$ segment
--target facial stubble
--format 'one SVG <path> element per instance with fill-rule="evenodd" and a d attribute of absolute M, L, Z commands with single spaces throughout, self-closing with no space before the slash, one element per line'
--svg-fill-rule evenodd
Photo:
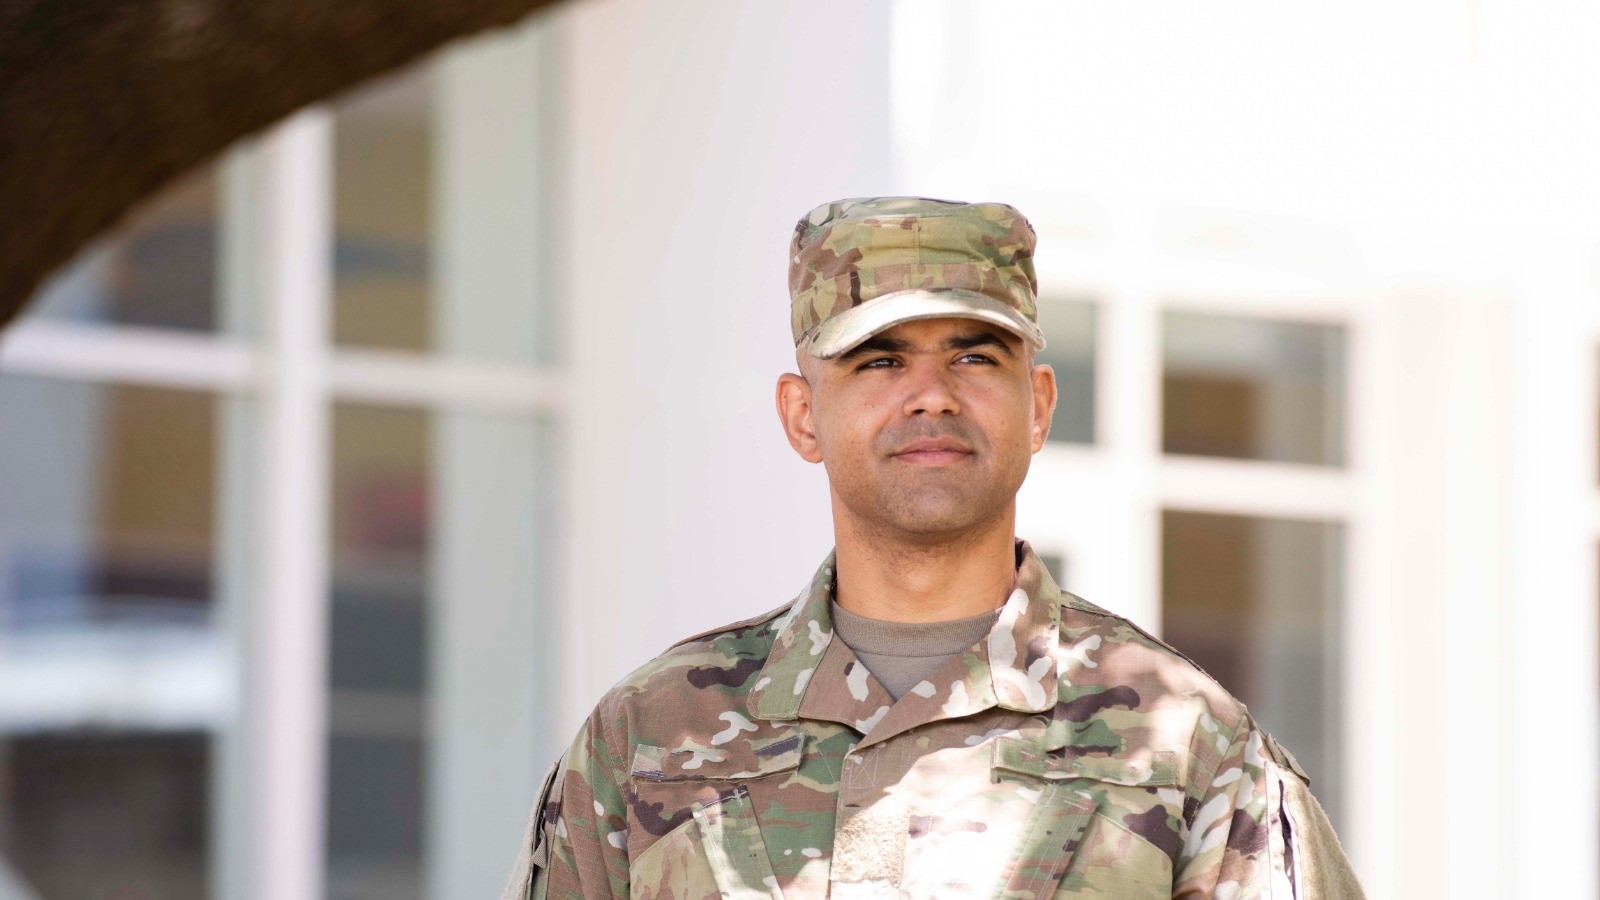
<path fill-rule="evenodd" d="M 973 429 L 946 426 L 936 429 L 919 429 L 910 437 L 881 437 L 870 459 L 832 464 L 832 454 L 823 453 L 832 491 L 861 527 L 896 542 L 931 545 L 952 542 L 1008 514 L 1032 458 L 1028 447 L 993 446 Z M 974 449 L 971 457 L 945 466 L 918 466 L 887 455 L 893 448 L 919 436 L 947 436 L 961 439 Z"/>

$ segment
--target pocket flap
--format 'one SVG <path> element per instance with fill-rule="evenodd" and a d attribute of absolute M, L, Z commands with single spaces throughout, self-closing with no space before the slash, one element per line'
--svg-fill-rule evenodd
<path fill-rule="evenodd" d="M 1059 752 L 1043 752 L 1036 741 L 1010 736 L 996 739 L 994 754 L 994 768 L 1051 780 L 1083 778 L 1129 786 L 1168 786 L 1176 784 L 1177 769 L 1175 752 L 1168 750 L 1145 750 L 1118 756 L 1093 755 L 1077 756 Z"/>
<path fill-rule="evenodd" d="M 632 759 L 631 775 L 635 778 L 661 782 L 667 781 L 752 778 L 796 768 L 801 760 L 805 735 L 796 731 L 760 740 L 738 740 L 719 747 L 705 747 L 694 745 L 672 748 L 641 744 L 637 746 Z"/>

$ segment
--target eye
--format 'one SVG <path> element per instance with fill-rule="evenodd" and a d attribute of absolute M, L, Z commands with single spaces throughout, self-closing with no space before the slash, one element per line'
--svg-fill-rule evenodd
<path fill-rule="evenodd" d="M 982 353 L 968 353 L 959 357 L 958 361 L 964 361 L 973 360 L 985 364 L 992 364 L 996 361 L 991 357 Z"/>
<path fill-rule="evenodd" d="M 872 368 L 888 368 L 899 363 L 891 357 L 878 357 L 869 360 L 861 364 L 857 370 L 864 370 Z"/>

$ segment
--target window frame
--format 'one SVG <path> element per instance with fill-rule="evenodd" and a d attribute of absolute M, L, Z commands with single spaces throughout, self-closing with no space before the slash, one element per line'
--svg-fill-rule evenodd
<path fill-rule="evenodd" d="M 109 385 L 144 385 L 210 392 L 220 401 L 217 623 L 225 650 L 217 681 L 230 698 L 210 729 L 216 739 L 211 814 L 214 897 L 321 897 L 326 879 L 326 760 L 328 731 L 329 489 L 330 420 L 335 404 L 347 402 L 429 412 L 475 414 L 558 427 L 572 392 L 559 362 L 516 362 L 336 345 L 332 333 L 332 109 L 321 104 L 302 110 L 262 134 L 228 149 L 218 163 L 219 329 L 209 333 L 131 325 L 26 320 L 0 333 L 0 373 Z M 433 61 L 444 80 L 434 127 L 452 129 L 457 142 L 506 128 L 493 106 L 469 100 L 488 93 L 527 112 L 547 108 L 551 85 L 543 79 L 553 35 L 537 23 L 447 52 Z M 547 174 L 521 156 L 500 153 L 487 165 L 457 152 L 442 163 L 517 182 L 497 187 L 533 203 L 548 203 Z M 482 860 L 454 859 L 462 839 L 429 834 L 424 850 L 427 890 L 451 883 Z M 503 791 L 515 823 L 490 822 L 496 833 L 519 834 L 525 810 L 515 785 Z M 465 763 L 458 747 L 429 762 L 429 778 L 447 779 Z M 460 264 L 441 266 L 434 278 L 484 276 Z M 428 814 L 456 815 L 449 800 L 428 797 Z M 544 209 L 517 221 L 542 238 Z M 506 96 L 507 83 L 528 72 L 527 95 Z M 527 271 L 508 274 L 517 289 L 530 289 Z M 451 227 L 474 228 L 472 218 L 457 215 Z M 546 142 L 547 122 L 528 125 Z M 550 505 L 540 501 L 528 513 L 542 516 Z M 530 780 L 539 775 L 535 759 L 525 766 Z M 498 862 L 498 844 L 480 851 Z M 530 741 L 554 741 L 530 728 Z"/>

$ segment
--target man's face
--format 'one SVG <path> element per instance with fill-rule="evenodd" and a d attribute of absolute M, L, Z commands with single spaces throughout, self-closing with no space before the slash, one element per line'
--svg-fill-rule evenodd
<path fill-rule="evenodd" d="M 837 359 L 819 360 L 800 354 L 803 377 L 787 374 L 778 381 L 778 406 L 790 442 L 805 460 L 824 463 L 835 499 L 853 518 L 911 541 L 946 541 L 998 516 L 1009 514 L 1033 453 L 1042 447 L 1056 398 L 1054 378 L 1049 366 L 1035 366 L 1022 340 L 1005 329 L 965 318 L 938 318 L 901 323 L 877 335 Z"/>

